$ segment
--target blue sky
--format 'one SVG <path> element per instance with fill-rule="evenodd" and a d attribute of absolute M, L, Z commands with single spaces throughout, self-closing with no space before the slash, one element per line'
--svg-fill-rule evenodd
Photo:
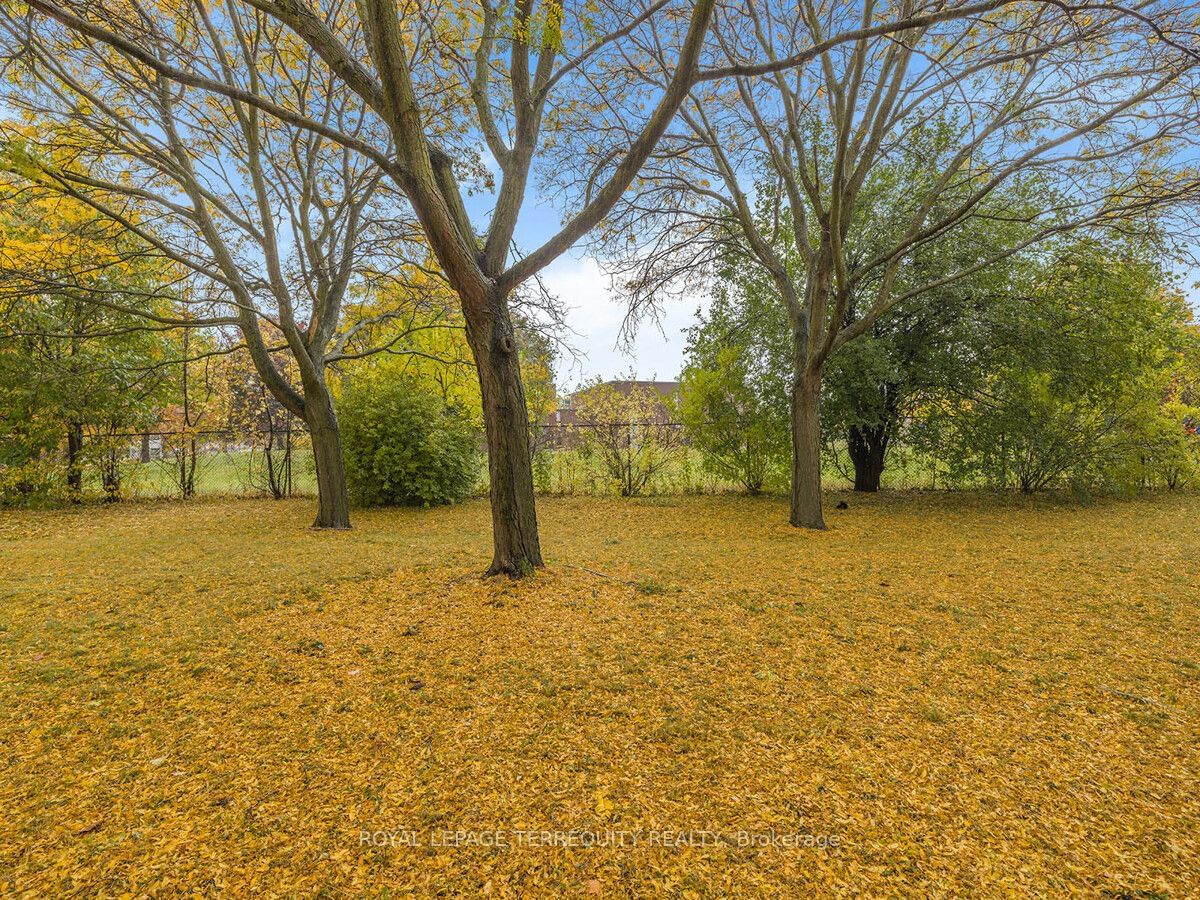
<path fill-rule="evenodd" d="M 626 376 L 631 371 L 640 378 L 675 379 L 684 366 L 685 330 L 695 322 L 697 309 L 708 301 L 704 295 L 689 296 L 666 303 L 660 325 L 644 322 L 630 348 L 622 349 L 618 342 L 626 309 L 597 258 L 581 243 L 541 272 L 542 284 L 565 305 L 570 333 L 565 336 L 577 353 L 577 359 L 563 353 L 555 374 L 559 388 L 571 388 L 583 381 L 597 377 L 608 379 Z M 515 233 L 516 244 L 524 253 L 536 248 L 556 233 L 562 222 L 562 211 L 537 197 L 535 187 L 531 186 Z M 487 226 L 494 200 L 493 194 L 479 193 L 466 199 L 466 207 L 477 227 Z M 499 172 L 493 161 L 484 157 L 497 177 Z"/>
<path fill-rule="evenodd" d="M 676 379 L 685 364 L 685 330 L 696 322 L 697 309 L 707 306 L 708 297 L 701 293 L 665 301 L 660 322 L 643 322 L 631 346 L 620 345 L 620 333 L 626 309 L 597 257 L 582 243 L 549 265 L 541 274 L 543 285 L 565 305 L 570 333 L 566 336 L 576 355 L 563 354 L 556 368 L 556 381 L 560 390 L 572 388 L 581 382 L 592 378 L 613 379 L 632 373 L 641 379 Z M 522 252 L 532 250 L 550 238 L 562 224 L 562 210 L 538 198 L 532 185 L 519 221 L 515 239 Z M 1179 287 L 1200 315 L 1200 286 L 1195 269 L 1181 264 L 1176 270 L 1180 277 Z M 489 193 L 478 193 L 466 199 L 467 208 L 477 225 L 487 225 L 494 199 Z M 495 177 L 499 169 L 486 156 Z"/>

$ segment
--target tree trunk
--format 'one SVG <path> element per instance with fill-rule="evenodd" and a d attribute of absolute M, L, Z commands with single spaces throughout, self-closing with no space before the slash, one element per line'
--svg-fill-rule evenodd
<path fill-rule="evenodd" d="M 793 526 L 820 529 L 826 528 L 822 511 L 820 441 L 820 406 L 821 372 L 798 372 L 794 378 L 791 415 L 793 454 L 792 460 L 790 521 Z"/>
<path fill-rule="evenodd" d="M 144 432 L 141 434 L 140 457 L 139 461 L 144 464 L 151 462 L 150 436 L 149 432 Z"/>
<path fill-rule="evenodd" d="M 67 444 L 67 486 L 75 495 L 82 491 L 82 473 L 80 458 L 83 448 L 83 423 L 73 422 L 68 425 Z"/>
<path fill-rule="evenodd" d="M 848 451 L 855 469 L 854 490 L 861 492 L 875 492 L 879 490 L 889 438 L 886 428 L 879 426 L 851 426 L 848 435 Z"/>
<path fill-rule="evenodd" d="M 105 451 L 102 478 L 103 488 L 105 492 L 105 502 L 114 503 L 120 500 L 121 475 L 118 456 L 114 446 Z"/>
<path fill-rule="evenodd" d="M 195 437 L 190 437 L 187 445 L 186 466 L 184 473 L 183 490 L 184 497 L 187 499 L 193 498 L 195 494 L 195 474 L 198 460 L 197 451 L 197 442 Z"/>
<path fill-rule="evenodd" d="M 520 369 L 519 353 L 505 297 L 492 296 L 486 321 L 469 323 L 468 335 L 477 364 L 487 439 L 494 549 L 494 558 L 485 575 L 505 574 L 520 578 L 542 564 L 536 515 L 528 417 Z"/>
<path fill-rule="evenodd" d="M 330 393 L 321 376 L 305 384 L 305 420 L 311 435 L 318 490 L 318 513 L 313 528 L 350 529 L 349 502 L 340 432 Z"/>

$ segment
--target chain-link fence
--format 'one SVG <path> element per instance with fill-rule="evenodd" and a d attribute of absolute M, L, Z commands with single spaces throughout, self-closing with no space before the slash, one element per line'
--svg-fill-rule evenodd
<path fill-rule="evenodd" d="M 97 488 L 127 498 L 161 499 L 209 496 L 261 496 L 277 498 L 316 494 L 316 484 L 310 438 L 305 430 L 290 426 L 271 431 L 236 432 L 223 430 L 167 431 L 94 435 L 84 443 L 84 490 Z"/>
<path fill-rule="evenodd" d="M 119 499 L 181 499 L 210 496 L 281 497 L 316 495 L 316 482 L 310 438 L 305 430 L 293 424 L 274 430 L 250 431 L 213 430 L 86 433 L 73 464 L 64 451 L 45 461 L 44 472 L 33 468 L 1 485 L 9 503 L 24 491 L 51 498 L 83 495 Z M 608 424 L 578 423 L 531 426 L 535 487 L 540 493 L 570 495 L 623 493 L 636 483 L 635 494 L 683 494 L 740 491 L 745 485 L 714 467 L 689 440 L 685 428 L 678 422 L 658 421 Z M 894 444 L 889 448 L 879 487 L 889 490 L 934 489 L 947 486 L 934 464 L 909 448 Z M 854 486 L 854 467 L 845 444 L 825 448 L 822 479 L 827 490 L 843 490 Z M 762 488 L 769 491 L 786 491 L 788 479 L 787 460 L 781 460 L 768 469 Z M 480 433 L 480 494 L 487 491 L 486 441 Z"/>
<path fill-rule="evenodd" d="M 743 490 L 742 483 L 709 464 L 700 450 L 692 446 L 683 423 L 671 421 L 646 421 L 642 422 L 533 424 L 530 431 L 534 454 L 535 485 L 540 492 L 554 494 L 600 494 L 617 492 L 626 476 L 608 458 L 614 449 L 636 453 L 638 448 L 653 457 L 649 462 L 626 458 L 625 465 L 645 464 L 653 468 L 640 492 L 645 494 L 712 493 Z M 932 459 L 895 441 L 889 446 L 879 479 L 880 490 L 929 490 L 947 487 L 946 479 Z M 855 469 L 846 441 L 826 445 L 823 455 L 823 486 L 828 490 L 847 490 L 855 485 Z M 786 491 L 789 477 L 789 460 L 781 459 L 766 467 L 763 490 Z"/>
<path fill-rule="evenodd" d="M 306 431 L 293 427 L 270 432 L 153 432 L 117 435 L 107 439 L 119 443 L 121 496 L 141 498 L 181 498 L 193 496 L 290 496 L 315 495 L 316 485 L 311 445 Z M 627 440 L 654 458 L 626 463 L 651 468 L 639 492 L 646 494 L 717 493 L 742 489 L 737 480 L 717 474 L 698 449 L 690 445 L 683 424 L 675 422 L 638 422 L 615 425 L 580 423 L 532 426 L 531 435 L 534 451 L 535 484 L 539 492 L 553 494 L 610 494 L 621 492 L 621 477 L 597 446 L 596 431 L 618 429 Z M 880 479 L 880 487 L 887 490 L 935 489 L 941 487 L 935 465 L 907 447 L 892 445 Z M 854 485 L 854 467 L 844 444 L 826 448 L 823 464 L 823 484 L 829 490 L 846 490 Z M 785 491 L 788 473 L 785 465 L 770 470 L 764 489 Z M 486 491 L 486 458 L 481 459 L 479 490 Z M 480 448 L 487 447 L 481 433 Z"/>

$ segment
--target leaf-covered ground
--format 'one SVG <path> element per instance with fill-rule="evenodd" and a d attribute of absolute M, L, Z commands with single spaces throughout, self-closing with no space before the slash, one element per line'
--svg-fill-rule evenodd
<path fill-rule="evenodd" d="M 0 514 L 0 895 L 49 896 L 228 894 L 304 895 L 705 896 L 1095 894 L 1188 897 L 1200 889 L 1200 497 L 1172 497 L 1084 506 L 929 495 L 852 500 L 821 534 L 787 528 L 779 499 L 544 500 L 539 504 L 549 568 L 523 583 L 477 579 L 488 558 L 486 507 L 481 501 L 446 510 L 360 512 L 352 533 L 310 532 L 311 504 L 239 501 Z"/>

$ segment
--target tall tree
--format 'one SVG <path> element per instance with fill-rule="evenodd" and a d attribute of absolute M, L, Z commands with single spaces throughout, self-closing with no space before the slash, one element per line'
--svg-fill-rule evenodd
<path fill-rule="evenodd" d="M 704 80 L 787 69 L 843 42 L 1004 2 L 999 0 L 947 10 L 939 2 L 911 20 L 873 22 L 868 29 L 832 34 L 763 65 L 753 56 L 726 59 L 718 71 L 701 69 L 716 0 L 540 0 L 400 4 L 393 0 L 363 0 L 355 4 L 298 0 L 233 0 L 217 12 L 194 0 L 146 6 L 137 0 L 103 0 L 83 6 L 51 0 L 29 0 L 32 25 L 10 15 L 10 38 L 20 44 L 44 30 L 47 17 L 62 26 L 60 45 L 120 60 L 121 69 L 147 75 L 194 106 L 220 95 L 236 116 L 253 120 L 251 109 L 355 151 L 381 169 L 405 197 L 440 268 L 460 300 L 480 383 L 488 439 L 494 554 L 489 573 L 520 574 L 542 564 L 535 508 L 525 400 L 510 305 L 513 292 L 602 221 L 632 182 L 693 87 Z M 518 222 L 538 161 L 561 142 L 578 137 L 580 152 L 599 133 L 618 143 L 580 186 L 578 209 L 552 236 L 523 256 L 512 252 Z M 352 92 L 368 119 L 348 122 L 260 90 L 255 70 L 291 71 L 299 84 L 335 82 Z M 243 66 L 216 65 L 194 58 L 188 46 L 198 32 L 222 34 L 220 45 L 245 46 L 231 22 L 248 21 L 242 32 L 261 35 Z M 480 228 L 470 215 L 473 173 L 487 172 L 481 145 L 499 173 L 492 206 Z M 666 75 L 651 93 L 644 91 L 631 50 L 653 37 Z"/>
<path fill-rule="evenodd" d="M 81 204 L 54 198 L 30 198 L 10 181 L 0 181 L 0 464 L 28 473 L 28 466 L 57 471 L 54 461 L 65 446 L 64 484 L 75 499 L 83 492 L 85 469 L 97 465 L 110 500 L 118 497 L 120 488 L 117 455 L 121 447 L 113 435 L 149 425 L 173 392 L 172 371 L 162 363 L 179 357 L 178 335 L 168 326 L 149 324 L 144 315 L 171 314 L 170 271 L 136 252 L 137 240 Z M 19 475 L 22 485 L 33 487 L 26 474 Z"/>
<path fill-rule="evenodd" d="M 1084 488 L 1117 484 L 1122 478 L 1137 481 L 1143 455 L 1154 450 L 1145 426 L 1158 419 L 1173 376 L 1181 373 L 1176 350 L 1185 327 L 1184 308 L 1158 258 L 1158 249 L 1142 241 L 1098 241 L 1073 239 L 1058 241 L 1028 267 L 1025 288 L 977 311 L 977 327 L 962 330 L 959 351 L 972 362 L 946 390 L 930 395 L 915 433 L 919 445 L 943 461 L 951 479 L 1002 488 L 1015 487 L 1027 493 L 1068 482 Z M 1174 428 L 1183 437 L 1182 421 L 1175 419 Z"/>
<path fill-rule="evenodd" d="M 850 456 L 855 491 L 873 492 L 879 490 L 889 451 L 916 409 L 930 395 L 962 380 L 976 362 L 963 350 L 980 324 L 979 311 L 1023 292 L 1022 276 L 1034 251 L 1013 254 L 962 277 L 951 277 L 999 247 L 1014 246 L 1031 235 L 1029 224 L 1048 195 L 1044 184 L 1032 178 L 997 188 L 958 229 L 914 248 L 895 279 L 894 292 L 937 283 L 876 319 L 868 330 L 832 355 L 826 363 L 822 399 L 822 422 L 826 447 Z M 876 168 L 862 189 L 860 202 L 871 211 L 857 218 L 847 235 L 849 267 L 852 271 L 887 248 L 906 225 L 906 196 L 920 187 L 922 148 L 929 143 L 913 136 L 917 158 L 901 159 Z M 848 295 L 843 328 L 869 311 L 876 298 L 869 282 Z M 950 194 L 942 203 L 962 199 Z"/>
<path fill-rule="evenodd" d="M 262 49 L 277 46 L 286 28 L 234 5 L 218 23 L 203 4 L 183 4 L 174 20 L 142 10 L 122 30 L 161 58 L 178 60 L 258 99 L 258 104 L 192 89 L 103 44 L 75 40 L 72 33 L 41 20 L 22 24 L 7 10 L 3 20 L 20 64 L 11 70 L 5 102 L 26 119 L 7 128 L 4 163 L 30 185 L 30 194 L 66 196 L 126 229 L 143 247 L 179 268 L 189 288 L 178 293 L 187 310 L 163 323 L 192 328 L 235 328 L 265 385 L 283 406 L 306 423 L 312 439 L 318 486 L 317 527 L 348 528 L 349 512 L 340 437 L 326 370 L 336 362 L 343 307 L 381 242 L 389 243 L 389 254 L 406 244 L 402 220 L 383 221 L 373 215 L 383 175 L 377 163 L 317 132 L 265 114 L 259 104 L 284 103 L 300 117 L 312 117 L 361 134 L 371 128 L 359 98 L 311 62 L 312 51 L 293 41 L 286 57 Z M 286 353 L 297 376 L 290 378 L 273 357 Z"/>
<path fill-rule="evenodd" d="M 735 60 L 755 53 L 763 63 L 692 91 L 680 114 L 684 126 L 645 167 L 639 192 L 617 218 L 613 232 L 653 233 L 653 241 L 638 243 L 630 270 L 634 308 L 654 302 L 664 284 L 701 273 L 728 248 L 732 221 L 737 246 L 768 278 L 789 319 L 792 336 L 792 525 L 821 529 L 820 390 L 830 355 L 869 332 L 890 310 L 987 267 L 1006 256 L 1065 232 L 1120 224 L 1151 209 L 1195 198 L 1197 182 L 1191 152 L 1196 131 L 1197 43 L 1193 30 L 1196 4 L 1152 2 L 1132 7 L 1038 3 L 1003 5 L 883 35 L 866 33 L 872 21 L 904 19 L 916 12 L 910 0 L 823 5 L 803 0 L 796 15 L 791 4 L 753 3 L 714 30 L 722 53 Z M 998 188 L 1036 173 L 1047 193 L 1019 239 L 980 249 L 956 270 L 917 284 L 905 281 L 914 254 L 927 243 L 953 241 Z M 873 211 L 862 195 L 874 171 L 898 160 L 917 161 L 907 192 L 894 211 L 901 219 L 874 252 L 856 261 L 853 233 Z M 857 28 L 862 38 L 838 45 L 791 69 L 775 66 L 797 48 Z M 661 86 L 671 69 L 653 40 L 641 48 L 658 65 L 645 73 L 648 85 Z M 758 176 L 774 185 L 765 209 L 751 185 Z M 942 138 L 932 145 L 923 138 L 935 128 Z"/>
<path fill-rule="evenodd" d="M 740 483 L 749 493 L 756 493 L 783 471 L 790 454 L 788 435 L 788 400 L 790 344 L 785 316 L 757 270 L 750 269 L 736 253 L 716 274 L 711 303 L 688 333 L 687 364 L 681 376 L 679 414 L 692 442 L 703 454 L 705 467 L 717 475 Z"/>

